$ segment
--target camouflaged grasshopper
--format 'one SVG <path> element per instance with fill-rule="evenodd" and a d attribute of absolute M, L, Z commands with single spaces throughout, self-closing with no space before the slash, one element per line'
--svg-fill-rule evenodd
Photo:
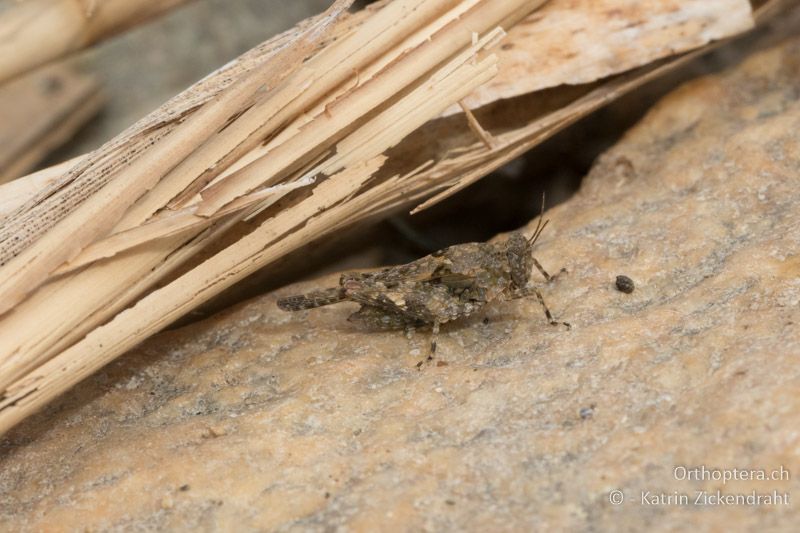
<path fill-rule="evenodd" d="M 428 326 L 432 328 L 429 361 L 434 357 L 440 324 L 471 315 L 490 302 L 497 300 L 508 300 L 535 295 L 542 306 L 549 324 L 571 326 L 567 323 L 555 321 L 538 288 L 529 284 L 532 269 L 534 265 L 548 282 L 553 279 L 533 256 L 534 245 L 549 221 L 542 222 L 541 217 L 530 240 L 517 231 L 501 244 L 473 243 L 454 245 L 407 264 L 388 268 L 372 273 L 343 273 L 337 287 L 279 299 L 277 303 L 282 310 L 291 311 L 309 309 L 345 301 L 358 302 L 362 307 L 347 320 L 362 322 L 375 329 L 398 329 Z"/>

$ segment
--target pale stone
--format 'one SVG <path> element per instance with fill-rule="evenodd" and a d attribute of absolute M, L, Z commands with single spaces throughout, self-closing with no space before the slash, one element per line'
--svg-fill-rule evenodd
<path fill-rule="evenodd" d="M 0 465 L 0 527 L 6 530 L 335 530 L 589 530 L 786 529 L 799 523 L 800 431 L 800 39 L 756 55 L 734 71 L 692 82 L 666 98 L 614 148 L 601 158 L 574 199 L 554 209 L 537 258 L 552 271 L 568 270 L 542 291 L 557 318 L 572 323 L 572 330 L 548 326 L 535 299 L 495 304 L 484 313 L 442 328 L 437 364 L 414 368 L 429 343 L 426 332 L 366 332 L 345 320 L 354 307 L 348 303 L 289 315 L 275 307 L 276 297 L 337 283 L 335 276 L 288 288 L 238 307 L 211 320 L 158 336 L 79 386 L 47 410 L 14 430 L 3 443 Z M 790 504 L 694 506 L 697 489 L 726 494 L 789 494 Z M 698 467 L 740 469 L 786 470 L 791 478 L 775 481 L 686 479 L 705 475 Z M 615 289 L 616 275 L 630 276 L 636 287 L 630 295 Z M 614 490 L 621 490 L 626 501 L 613 506 Z"/>

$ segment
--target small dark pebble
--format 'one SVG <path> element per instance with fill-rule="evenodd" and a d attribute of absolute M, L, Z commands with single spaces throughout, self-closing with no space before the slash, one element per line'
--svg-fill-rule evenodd
<path fill-rule="evenodd" d="M 448 505 L 453 506 L 457 503 L 453 500 L 447 499 L 449 500 L 445 500 L 445 503 Z"/>
<path fill-rule="evenodd" d="M 624 275 L 620 275 L 616 277 L 615 285 L 617 289 L 621 292 L 628 294 L 632 293 L 634 291 L 635 287 L 634 283 L 632 279 Z"/>
<path fill-rule="evenodd" d="M 490 321 L 491 320 L 487 317 L 485 317 L 482 322 L 483 322 L 484 325 L 488 325 Z"/>
<path fill-rule="evenodd" d="M 191 487 L 187 484 L 183 485 L 179 488 L 180 491 L 185 492 L 189 490 L 190 488 Z"/>
<path fill-rule="evenodd" d="M 588 407 L 581 408 L 579 412 L 581 419 L 585 420 L 590 418 L 593 416 L 595 407 L 596 406 L 592 405 Z"/>

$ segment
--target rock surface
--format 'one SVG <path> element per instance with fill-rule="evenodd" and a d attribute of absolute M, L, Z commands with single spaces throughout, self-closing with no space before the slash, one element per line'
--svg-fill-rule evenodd
<path fill-rule="evenodd" d="M 568 271 L 542 290 L 556 316 L 573 324 L 571 332 L 548 326 L 535 299 L 501 303 L 462 323 L 445 326 L 439 340 L 439 363 L 415 370 L 429 340 L 425 333 L 365 332 L 345 320 L 353 307 L 343 304 L 292 315 L 276 309 L 276 297 L 336 283 L 336 276 L 288 288 L 248 303 L 205 322 L 159 336 L 90 379 L 6 437 L 0 452 L 0 527 L 4 530 L 331 530 L 526 530 L 739 529 L 780 530 L 798 523 L 800 457 L 800 38 L 755 55 L 734 70 L 693 82 L 670 95 L 597 164 L 574 199 L 553 209 L 537 257 L 547 268 Z M 789 504 L 693 505 L 698 490 L 727 494 L 788 495 Z M 784 480 L 689 480 L 688 476 L 716 477 L 714 469 L 775 469 Z M 636 285 L 628 295 L 614 288 L 617 275 L 628 275 Z M 621 490 L 626 501 L 612 506 L 613 490 Z"/>

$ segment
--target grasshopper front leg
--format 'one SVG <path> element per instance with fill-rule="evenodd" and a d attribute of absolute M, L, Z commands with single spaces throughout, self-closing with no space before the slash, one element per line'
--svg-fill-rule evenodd
<path fill-rule="evenodd" d="M 440 326 L 440 322 L 438 320 L 433 323 L 431 336 L 430 349 L 429 355 L 427 359 L 429 362 L 434 358 L 436 351 L 438 339 L 439 330 Z"/>
<path fill-rule="evenodd" d="M 432 361 L 434 359 L 437 347 L 438 337 L 440 326 L 440 322 L 437 320 L 435 320 L 432 326 L 429 355 L 425 361 L 419 361 L 416 366 L 420 370 L 424 363 Z"/>
<path fill-rule="evenodd" d="M 552 325 L 562 325 L 566 326 L 567 330 L 571 329 L 571 324 L 564 322 L 560 322 L 555 320 L 545 302 L 544 298 L 538 288 L 532 286 L 521 289 L 517 289 L 512 292 L 509 299 L 516 299 L 531 296 L 532 294 L 536 296 L 538 301 L 542 307 L 548 321 Z"/>

